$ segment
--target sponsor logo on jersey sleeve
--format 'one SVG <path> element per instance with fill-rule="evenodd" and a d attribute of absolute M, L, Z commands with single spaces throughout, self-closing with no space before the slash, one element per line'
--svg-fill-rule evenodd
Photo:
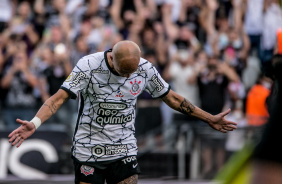
<path fill-rule="evenodd" d="M 86 74 L 83 72 L 78 72 L 75 76 L 70 84 L 71 87 L 73 87 L 79 84 L 80 80 L 82 80 L 86 78 Z"/>
<path fill-rule="evenodd" d="M 70 73 L 70 74 L 65 81 L 66 82 L 70 82 L 73 78 L 74 74 L 72 73 Z"/>
<path fill-rule="evenodd" d="M 133 96 L 135 96 L 141 92 L 141 88 L 140 87 L 141 81 L 137 81 L 135 78 L 134 82 L 132 81 L 130 81 L 130 83 L 132 86 L 130 92 Z"/>
<path fill-rule="evenodd" d="M 94 168 L 86 165 L 82 165 L 80 169 L 81 170 L 81 174 L 82 172 L 85 176 L 92 175 L 93 175 L 94 171 Z"/>
<path fill-rule="evenodd" d="M 156 74 L 152 76 L 152 80 L 153 82 L 156 86 L 156 90 L 159 92 L 164 89 L 164 86 L 160 79 L 156 76 Z"/>

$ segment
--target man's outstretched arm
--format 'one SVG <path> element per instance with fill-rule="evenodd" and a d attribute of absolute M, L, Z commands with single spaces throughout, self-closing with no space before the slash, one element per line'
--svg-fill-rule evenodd
<path fill-rule="evenodd" d="M 185 98 L 171 90 L 170 90 L 168 94 L 161 99 L 169 106 L 175 110 L 176 110 L 184 114 L 186 114 L 197 118 L 203 121 L 208 123 L 211 127 L 219 131 L 226 133 L 227 131 L 231 131 L 235 129 L 237 124 L 233 122 L 229 121 L 228 121 L 224 118 L 230 111 L 230 109 L 226 111 L 216 115 L 212 115 L 196 106 L 195 106 Z"/>
<path fill-rule="evenodd" d="M 53 115 L 54 115 L 64 102 L 66 102 L 69 98 L 69 94 L 65 91 L 61 89 L 59 89 L 55 94 L 48 99 L 44 103 L 39 110 L 36 115 L 36 118 L 39 118 L 41 123 L 45 122 L 47 120 Z M 34 124 L 29 121 L 25 120 L 17 119 L 16 121 L 20 124 L 22 125 L 16 129 L 11 133 L 10 133 L 8 137 L 10 138 L 9 141 L 13 146 L 17 144 L 17 148 L 21 145 L 23 141 L 29 137 L 35 132 L 36 128 Z"/>
<path fill-rule="evenodd" d="M 61 106 L 64 103 L 70 98 L 69 94 L 65 91 L 61 89 L 59 89 L 55 94 L 45 101 L 45 102 L 41 107 L 38 112 L 37 111 L 36 117 L 38 117 L 41 119 L 42 123 L 49 119 L 52 115 L 54 115 Z"/>

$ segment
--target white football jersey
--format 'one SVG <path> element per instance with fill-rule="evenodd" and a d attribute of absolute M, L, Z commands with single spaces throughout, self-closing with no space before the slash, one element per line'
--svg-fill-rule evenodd
<path fill-rule="evenodd" d="M 135 115 L 137 97 L 145 90 L 153 96 L 151 97 L 158 98 L 164 96 L 169 92 L 169 86 L 161 77 L 157 70 L 151 63 L 141 57 L 140 60 L 138 70 L 132 74 L 129 78 L 118 76 L 109 66 L 106 54 L 112 50 L 104 52 L 100 52 L 86 56 L 79 60 L 72 72 L 63 84 L 61 88 L 69 93 L 74 100 L 79 93 L 79 110 L 76 128 L 74 133 L 72 155 L 81 162 L 87 162 L 106 161 L 121 158 L 125 156 L 137 155 L 137 147 L 135 135 L 135 129 L 134 125 L 136 114 Z"/>

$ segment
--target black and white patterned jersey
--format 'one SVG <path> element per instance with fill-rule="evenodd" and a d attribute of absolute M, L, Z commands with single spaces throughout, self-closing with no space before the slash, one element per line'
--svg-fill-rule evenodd
<path fill-rule="evenodd" d="M 135 113 L 137 97 L 145 90 L 155 98 L 165 96 L 169 91 L 169 86 L 162 78 L 154 66 L 149 62 L 142 58 L 140 60 L 138 69 L 129 78 L 118 76 L 109 66 L 107 58 L 107 52 L 112 52 L 109 50 L 104 52 L 100 52 L 86 56 L 79 60 L 72 72 L 60 88 L 69 93 L 73 99 L 79 95 L 79 110 L 76 129 L 74 133 L 72 155 L 81 162 L 89 162 L 106 161 L 120 158 L 126 156 L 137 155 L 137 147 L 135 135 L 135 129 L 134 124 L 136 115 Z"/>

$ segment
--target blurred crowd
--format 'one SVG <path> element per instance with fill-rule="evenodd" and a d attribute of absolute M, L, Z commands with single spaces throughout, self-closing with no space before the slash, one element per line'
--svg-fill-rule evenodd
<path fill-rule="evenodd" d="M 182 95 L 194 104 L 213 114 L 221 113 L 224 109 L 232 108 L 232 112 L 226 117 L 238 123 L 238 131 L 227 134 L 223 134 L 210 129 L 207 125 L 192 118 L 173 111 L 167 107 L 158 99 L 152 99 L 146 92 L 139 96 L 136 126 L 136 135 L 139 139 L 140 149 L 152 146 L 161 150 L 175 150 L 178 134 L 189 131 L 192 135 L 199 136 L 203 143 L 203 177 L 210 177 L 215 169 L 219 169 L 224 162 L 226 150 L 231 152 L 240 149 L 246 137 L 250 134 L 258 134 L 268 119 L 267 98 L 270 93 L 272 84 L 271 67 L 271 60 L 276 44 L 276 35 L 277 29 L 282 27 L 282 16 L 281 1 L 277 0 L 0 0 L 0 129 L 5 130 L 12 129 L 18 126 L 14 120 L 18 118 L 29 120 L 33 118 L 37 110 L 47 98 L 54 94 L 60 87 L 80 58 L 85 55 L 110 49 L 116 42 L 127 39 L 136 42 L 140 47 L 144 58 L 153 63 L 164 79 L 170 83 L 173 90 Z M 76 101 L 72 100 L 63 105 L 55 116 L 48 120 L 54 127 L 66 127 L 71 134 L 76 120 Z M 247 131 L 247 127 L 256 127 L 255 131 Z M 216 167 L 211 161 L 216 160 Z M 213 153 L 217 154 L 213 160 Z"/>

